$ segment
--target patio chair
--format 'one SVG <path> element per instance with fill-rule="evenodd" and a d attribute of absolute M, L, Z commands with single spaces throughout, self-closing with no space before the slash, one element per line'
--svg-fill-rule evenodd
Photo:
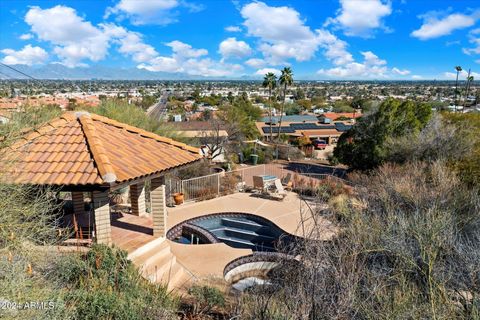
<path fill-rule="evenodd" d="M 293 183 L 292 178 L 292 174 L 289 172 L 282 180 L 282 184 L 286 191 L 287 190 L 292 190 Z"/>
<path fill-rule="evenodd" d="M 253 176 L 253 183 L 254 189 L 259 190 L 262 192 L 266 191 L 265 190 L 265 187 L 263 177 L 261 176 Z"/>
<path fill-rule="evenodd" d="M 286 197 L 287 193 L 288 192 L 284 189 L 280 179 L 276 179 L 275 182 L 275 184 L 276 192 L 275 192 L 271 194 L 272 198 L 276 199 L 277 200 L 282 200 Z"/>

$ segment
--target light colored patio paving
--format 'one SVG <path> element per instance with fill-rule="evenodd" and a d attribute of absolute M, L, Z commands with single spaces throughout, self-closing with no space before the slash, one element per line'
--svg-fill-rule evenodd
<path fill-rule="evenodd" d="M 167 225 L 169 229 L 177 224 L 189 219 L 213 213 L 232 212 L 248 213 L 258 215 L 268 219 L 287 232 L 302 237 L 312 225 L 312 215 L 305 202 L 301 200 L 296 193 L 290 192 L 283 201 L 279 201 L 257 197 L 249 193 L 237 193 L 205 201 L 192 203 L 186 203 L 173 208 L 168 208 L 168 218 Z M 198 245 L 179 244 L 168 240 L 172 252 L 184 267 L 199 279 L 215 277 L 222 278 L 224 267 L 233 259 L 253 253 L 251 249 L 239 249 L 231 247 L 223 243 Z M 130 252 L 154 239 L 152 235 L 152 219 L 148 217 L 138 217 L 129 214 L 125 214 L 112 222 L 112 238 L 115 245 Z M 328 239 L 335 233 L 334 227 L 325 219 L 321 219 L 320 224 L 325 231 L 322 235 L 322 239 Z"/>
<path fill-rule="evenodd" d="M 187 245 L 173 242 L 168 240 L 170 244 L 171 250 L 181 264 L 198 278 L 222 277 L 225 266 L 231 261 L 239 257 L 253 253 L 251 249 L 239 249 L 231 247 L 223 243 L 198 245 Z"/>
<path fill-rule="evenodd" d="M 235 212 L 248 213 L 258 215 L 268 219 L 287 232 L 299 236 L 304 236 L 304 230 L 308 230 L 312 225 L 312 215 L 307 205 L 299 197 L 295 192 L 288 192 L 287 196 L 283 201 L 279 201 L 258 197 L 248 193 L 237 193 L 205 201 L 193 203 L 188 203 L 172 208 L 168 208 L 168 226 L 170 228 L 183 221 L 192 218 L 208 214 L 227 212 Z M 332 237 L 333 227 L 326 219 L 322 219 L 319 223 L 325 227 L 324 240 Z M 302 220 L 304 223 L 302 227 Z"/>
<path fill-rule="evenodd" d="M 237 193 L 201 202 L 184 204 L 168 210 L 168 222 L 169 228 L 185 220 L 212 213 L 231 212 L 238 212 L 255 214 L 268 219 L 287 232 L 302 237 L 305 229 L 308 234 L 308 230 L 313 225 L 311 214 L 306 205 L 295 193 L 289 192 L 287 197 L 282 201 L 277 201 L 253 196 L 248 193 Z M 171 242 L 172 251 L 183 266 L 199 278 L 223 277 L 223 271 L 226 265 L 235 258 L 253 253 L 251 249 L 239 249 L 233 248 L 223 243 L 199 245 L 190 245 Z M 325 232 L 322 238 L 327 239 L 331 237 L 335 231 L 332 225 L 325 219 L 319 223 L 324 226 Z M 302 220 L 305 222 L 302 229 Z"/>

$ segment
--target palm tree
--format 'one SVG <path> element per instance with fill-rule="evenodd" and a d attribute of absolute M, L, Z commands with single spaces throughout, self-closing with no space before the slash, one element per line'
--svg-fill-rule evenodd
<path fill-rule="evenodd" d="M 467 103 L 468 97 L 472 82 L 473 82 L 474 78 L 475 77 L 470 75 L 470 70 L 469 70 L 467 78 L 466 91 L 464 102 L 464 108 L 465 108 Z"/>
<path fill-rule="evenodd" d="M 455 93 L 455 101 L 454 99 L 455 107 L 455 113 L 457 110 L 457 102 L 458 86 L 458 80 L 459 74 L 462 70 L 462 67 L 460 66 L 456 66 L 455 68 L 457 72 L 456 76 Z"/>
<path fill-rule="evenodd" d="M 269 122 L 270 130 L 270 135 L 269 140 L 272 141 L 272 103 L 272 92 L 275 88 L 277 83 L 277 78 L 275 74 L 271 72 L 269 72 L 264 76 L 263 87 L 268 88 L 269 96 L 269 110 L 270 124 Z"/>
<path fill-rule="evenodd" d="M 290 67 L 286 67 L 281 71 L 281 75 L 279 79 L 280 85 L 284 86 L 283 87 L 283 98 L 282 105 L 279 122 L 279 126 L 277 138 L 277 142 L 279 142 L 280 134 L 280 129 L 282 124 L 284 109 L 285 111 L 286 94 L 287 88 L 288 86 L 293 84 L 293 73 Z"/>

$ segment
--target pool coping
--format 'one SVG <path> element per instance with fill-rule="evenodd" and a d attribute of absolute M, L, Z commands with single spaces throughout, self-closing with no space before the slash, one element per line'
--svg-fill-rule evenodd
<path fill-rule="evenodd" d="M 195 221 L 207 220 L 213 217 L 227 218 L 233 216 L 241 216 L 248 217 L 259 224 L 264 223 L 269 227 L 275 228 L 279 230 L 283 233 L 280 238 L 284 237 L 288 237 L 292 239 L 292 240 L 303 239 L 303 238 L 296 235 L 290 233 L 281 228 L 273 222 L 266 218 L 265 217 L 249 213 L 241 212 L 220 212 L 218 213 L 212 213 L 204 215 L 191 218 L 183 221 L 175 225 L 167 231 L 166 235 L 166 239 L 172 241 L 179 236 L 181 236 L 184 227 L 190 228 L 201 232 L 201 235 L 211 242 L 206 244 L 217 243 L 225 243 L 217 238 L 215 235 L 206 229 L 193 224 L 192 222 Z"/>

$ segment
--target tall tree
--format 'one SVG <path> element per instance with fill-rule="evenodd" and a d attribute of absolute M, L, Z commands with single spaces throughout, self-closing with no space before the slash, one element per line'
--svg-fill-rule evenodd
<path fill-rule="evenodd" d="M 272 106 L 273 102 L 272 101 L 272 92 L 276 87 L 277 82 L 277 78 L 275 74 L 271 72 L 269 72 L 264 76 L 263 87 L 268 88 L 269 98 L 269 115 L 270 121 L 269 125 L 270 129 L 270 133 L 269 140 L 272 141 Z"/>
<path fill-rule="evenodd" d="M 471 73 L 469 68 L 469 70 L 468 75 L 466 80 L 467 80 L 466 84 L 466 88 L 464 102 L 464 109 L 467 105 L 467 102 L 469 93 L 471 86 L 472 81 L 473 83 L 474 77 L 470 75 Z"/>
<path fill-rule="evenodd" d="M 457 110 L 457 102 L 458 86 L 458 80 L 459 74 L 462 70 L 462 67 L 460 66 L 456 66 L 455 68 L 457 72 L 456 76 L 455 91 L 455 102 L 454 100 L 455 106 L 455 113 Z"/>
<path fill-rule="evenodd" d="M 430 105 L 408 101 L 402 101 L 390 98 L 384 101 L 376 111 L 359 119 L 351 129 L 340 136 L 338 143 L 334 151 L 334 156 L 341 162 L 355 169 L 368 170 L 376 167 L 382 164 L 386 158 L 388 152 L 386 143 L 392 139 L 406 136 L 408 134 L 419 132 L 429 121 L 432 113 Z"/>
<path fill-rule="evenodd" d="M 278 127 L 277 138 L 277 144 L 279 143 L 280 139 L 280 132 L 282 124 L 283 116 L 285 108 L 286 96 L 287 88 L 288 86 L 293 84 L 293 73 L 290 67 L 284 67 L 282 71 L 281 70 L 281 75 L 279 79 L 280 84 L 283 88 L 283 98 L 282 105 Z M 277 146 L 277 159 L 278 157 L 278 144 Z"/>

